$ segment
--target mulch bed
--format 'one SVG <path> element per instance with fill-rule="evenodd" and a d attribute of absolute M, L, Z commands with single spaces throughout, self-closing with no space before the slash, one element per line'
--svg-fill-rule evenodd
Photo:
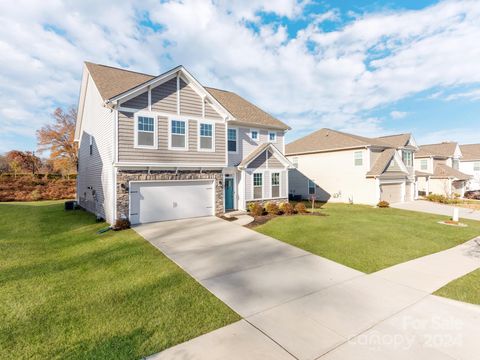
<path fill-rule="evenodd" d="M 286 214 L 279 215 L 267 214 L 259 216 L 255 216 L 253 221 L 250 223 L 244 226 L 248 228 L 253 228 L 257 226 L 262 225 L 266 223 L 274 218 L 280 217 L 299 216 L 327 216 L 326 214 L 319 212 L 308 212 L 306 213 L 297 214 L 289 215 L 284 215 Z"/>

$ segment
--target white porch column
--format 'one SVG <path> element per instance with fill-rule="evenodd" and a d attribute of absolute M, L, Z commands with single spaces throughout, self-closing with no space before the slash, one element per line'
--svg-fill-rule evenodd
<path fill-rule="evenodd" d="M 430 177 L 426 177 L 426 195 L 428 196 L 430 191 L 429 190 L 429 185 Z"/>

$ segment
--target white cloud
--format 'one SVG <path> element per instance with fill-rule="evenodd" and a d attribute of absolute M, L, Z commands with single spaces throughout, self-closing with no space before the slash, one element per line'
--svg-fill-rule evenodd
<path fill-rule="evenodd" d="M 451 101 L 455 100 L 464 99 L 472 101 L 475 101 L 480 100 L 480 89 L 476 89 L 468 91 L 451 94 L 443 98 L 447 101 Z"/>
<path fill-rule="evenodd" d="M 407 112 L 397 111 L 395 110 L 390 112 L 390 117 L 393 119 L 399 119 L 403 118 L 408 114 Z"/>
<path fill-rule="evenodd" d="M 83 60 L 122 66 L 155 74 L 179 64 L 185 65 L 202 83 L 236 91 L 287 122 L 294 128 L 294 136 L 323 126 L 359 132 L 365 135 L 379 135 L 385 131 L 380 118 L 362 118 L 361 113 L 429 89 L 480 83 L 478 40 L 480 36 L 480 7 L 475 0 L 446 1 L 422 10 L 372 13 L 360 16 L 339 30 L 325 33 L 319 25 L 326 20 L 339 20 L 338 10 L 306 16 L 303 11 L 308 2 L 291 0 L 206 1 L 192 0 L 162 2 L 126 0 L 112 4 L 89 0 L 80 2 L 52 0 L 39 1 L 17 0 L 14 6 L 7 2 L 0 3 L 0 92 L 3 109 L 0 113 L 0 143 L 6 131 L 34 137 L 34 130 L 49 119 L 49 113 L 59 104 L 76 104 Z M 285 23 L 263 23 L 261 13 L 271 13 L 289 19 L 310 18 L 312 22 L 292 38 Z M 160 31 L 138 24 L 147 17 Z M 392 111 L 390 117 L 401 116 L 401 111 Z"/>

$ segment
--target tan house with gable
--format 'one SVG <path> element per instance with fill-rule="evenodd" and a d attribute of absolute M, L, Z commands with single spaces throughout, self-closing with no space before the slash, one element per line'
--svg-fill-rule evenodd
<path fill-rule="evenodd" d="M 374 205 L 383 200 L 393 203 L 414 200 L 414 171 L 413 166 L 414 154 L 417 149 L 415 142 L 411 134 L 404 134 L 375 138 L 369 138 L 346 133 L 330 129 L 321 129 L 287 145 L 285 153 L 296 169 L 289 172 L 290 195 L 308 199 L 313 196 L 318 200 L 325 201 L 360 203 Z"/>
<path fill-rule="evenodd" d="M 455 194 L 462 196 L 465 191 L 467 182 L 470 180 L 471 176 L 459 170 L 462 157 L 462 152 L 459 146 L 456 142 L 445 142 L 441 143 L 425 145 L 421 145 L 415 156 L 415 164 L 417 189 L 418 195 L 434 194 L 438 194 L 446 196 L 451 196 Z"/>
<path fill-rule="evenodd" d="M 182 65 L 156 76 L 86 62 L 84 66 L 76 126 L 75 139 L 79 144 L 79 159 L 77 185 L 77 200 L 81 206 L 112 223 L 121 218 L 129 218 L 132 224 L 213 215 L 236 209 L 245 210 L 249 201 L 287 200 L 288 196 L 288 169 L 292 166 L 283 154 L 285 132 L 290 129 L 287 125 L 233 92 L 202 86 Z"/>

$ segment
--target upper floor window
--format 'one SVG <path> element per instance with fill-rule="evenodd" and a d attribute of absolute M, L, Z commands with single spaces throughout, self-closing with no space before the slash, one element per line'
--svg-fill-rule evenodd
<path fill-rule="evenodd" d="M 452 166 L 453 168 L 458 170 L 459 168 L 459 160 L 457 159 L 452 159 Z"/>
<path fill-rule="evenodd" d="M 231 128 L 229 129 L 228 130 L 228 151 L 231 152 L 237 152 L 237 129 L 233 129 Z"/>
<path fill-rule="evenodd" d="M 250 133 L 250 136 L 252 140 L 258 141 L 259 139 L 259 134 L 258 130 L 254 130 L 252 129 Z"/>
<path fill-rule="evenodd" d="M 253 195 L 254 199 L 258 199 L 263 197 L 263 174 L 261 173 L 254 173 L 253 176 Z"/>
<path fill-rule="evenodd" d="M 412 152 L 407 150 L 403 150 L 402 153 L 402 159 L 405 165 L 405 166 L 409 167 L 413 166 L 413 154 Z"/>
<path fill-rule="evenodd" d="M 214 145 L 213 142 L 213 124 L 204 123 L 200 123 L 200 127 L 199 129 L 200 133 L 199 140 L 199 149 L 202 150 L 213 150 Z"/>
<path fill-rule="evenodd" d="M 157 143 L 157 138 L 156 134 L 157 128 L 154 116 L 135 115 L 135 141 L 134 143 L 135 147 L 146 148 L 155 148 Z"/>
<path fill-rule="evenodd" d="M 362 166 L 363 164 L 363 152 L 361 151 L 358 151 L 354 152 L 354 165 L 357 166 Z"/>
<path fill-rule="evenodd" d="M 268 135 L 269 142 L 276 142 L 277 134 L 276 132 L 269 132 Z"/>
<path fill-rule="evenodd" d="M 311 180 L 309 178 L 308 183 L 308 194 L 310 195 L 314 195 L 316 191 L 316 187 L 315 183 Z"/>
<path fill-rule="evenodd" d="M 480 161 L 478 162 L 474 162 L 474 171 L 480 171 Z"/>
<path fill-rule="evenodd" d="M 420 169 L 423 170 L 428 170 L 428 159 L 421 159 L 420 162 Z"/>
<path fill-rule="evenodd" d="M 298 168 L 298 157 L 293 157 L 292 159 L 292 163 L 295 168 Z"/>
<path fill-rule="evenodd" d="M 271 174 L 271 197 L 274 198 L 278 198 L 280 195 L 280 173 L 276 172 Z"/>
<path fill-rule="evenodd" d="M 187 147 L 186 129 L 187 125 L 185 120 L 171 120 L 170 137 L 170 147 L 174 149 L 186 149 Z"/>

